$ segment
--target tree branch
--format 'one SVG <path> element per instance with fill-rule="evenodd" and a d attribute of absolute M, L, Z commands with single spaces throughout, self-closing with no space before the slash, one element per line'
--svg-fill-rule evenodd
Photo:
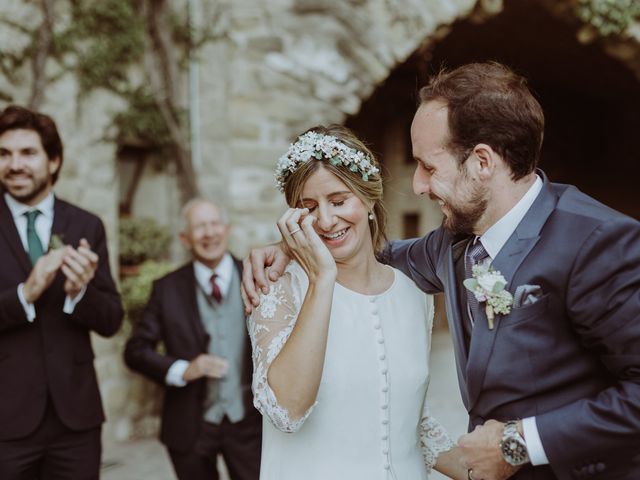
<path fill-rule="evenodd" d="M 38 110 L 43 101 L 45 89 L 47 83 L 46 68 L 46 64 L 52 48 L 54 13 L 54 0 L 40 0 L 40 4 L 43 16 L 43 20 L 38 32 L 35 44 L 35 53 L 32 58 L 32 66 L 33 80 L 30 98 L 27 105 L 32 109 Z"/>
<path fill-rule="evenodd" d="M 150 41 L 150 47 L 147 52 L 146 71 L 152 85 L 152 94 L 170 133 L 175 150 L 177 164 L 184 181 L 183 192 L 186 199 L 196 196 L 198 189 L 192 162 L 188 139 L 181 127 L 178 112 L 178 96 L 176 86 L 176 74 L 174 68 L 176 64 L 171 58 L 172 44 L 168 34 L 171 30 L 167 18 L 167 7 L 166 0 L 148 0 L 144 3 L 147 31 Z"/>

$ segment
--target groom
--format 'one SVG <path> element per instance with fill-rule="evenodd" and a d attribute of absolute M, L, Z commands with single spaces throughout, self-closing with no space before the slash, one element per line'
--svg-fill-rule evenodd
<path fill-rule="evenodd" d="M 385 253 L 389 262 L 410 276 L 427 293 L 444 292 L 449 324 L 453 338 L 460 391 L 470 417 L 470 432 L 459 440 L 469 479 L 567 480 L 579 478 L 633 480 L 640 478 L 640 224 L 585 195 L 572 186 L 552 183 L 537 168 L 545 125 L 542 109 L 527 87 L 525 80 L 498 63 L 479 63 L 438 74 L 420 92 L 420 103 L 411 128 L 413 152 L 417 165 L 413 181 L 414 192 L 438 201 L 444 214 L 443 226 L 419 239 L 391 242 Z M 266 283 L 263 264 L 271 264 L 270 277 L 283 271 L 288 260 L 276 246 L 254 251 L 245 263 L 244 288 L 253 305 L 258 301 L 253 285 L 263 289 Z M 502 311 L 490 307 L 497 294 L 490 289 L 503 276 L 508 294 L 502 296 Z M 467 291 L 462 281 L 474 277 L 489 289 L 485 296 Z M 486 274 L 489 264 L 495 272 Z"/>

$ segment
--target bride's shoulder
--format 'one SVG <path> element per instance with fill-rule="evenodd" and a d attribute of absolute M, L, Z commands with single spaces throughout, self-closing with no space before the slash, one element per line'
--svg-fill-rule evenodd
<path fill-rule="evenodd" d="M 295 260 L 291 260 L 285 269 L 283 277 L 288 277 L 288 280 L 292 283 L 299 283 L 304 285 L 308 284 L 308 278 L 306 273 L 300 264 Z"/>
<path fill-rule="evenodd" d="M 393 268 L 396 279 L 395 281 L 397 288 L 401 288 L 407 295 L 411 295 L 417 298 L 422 298 L 426 297 L 429 302 L 432 301 L 433 296 L 422 291 L 418 287 L 413 280 L 401 271 L 393 267 L 390 268 Z"/>
<path fill-rule="evenodd" d="M 295 293 L 299 293 L 306 290 L 308 287 L 308 278 L 304 270 L 298 262 L 292 259 L 286 267 L 282 275 L 276 281 L 270 281 L 270 291 L 289 291 Z"/>

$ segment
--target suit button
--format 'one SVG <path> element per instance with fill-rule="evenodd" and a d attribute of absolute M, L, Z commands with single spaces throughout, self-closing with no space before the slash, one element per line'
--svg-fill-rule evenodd
<path fill-rule="evenodd" d="M 599 473 L 603 472 L 606 468 L 606 466 L 604 463 L 600 462 L 599 461 L 596 465 L 596 471 Z"/>
<path fill-rule="evenodd" d="M 593 464 L 591 464 L 586 467 L 586 469 L 588 474 L 590 475 L 594 475 L 596 472 L 596 466 Z"/>

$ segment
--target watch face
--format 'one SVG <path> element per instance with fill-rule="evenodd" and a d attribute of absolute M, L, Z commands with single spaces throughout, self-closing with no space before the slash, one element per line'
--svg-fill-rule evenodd
<path fill-rule="evenodd" d="M 502 455 L 506 462 L 514 466 L 523 464 L 529 462 L 528 453 L 526 447 L 522 442 L 515 438 L 506 438 L 501 444 Z"/>

